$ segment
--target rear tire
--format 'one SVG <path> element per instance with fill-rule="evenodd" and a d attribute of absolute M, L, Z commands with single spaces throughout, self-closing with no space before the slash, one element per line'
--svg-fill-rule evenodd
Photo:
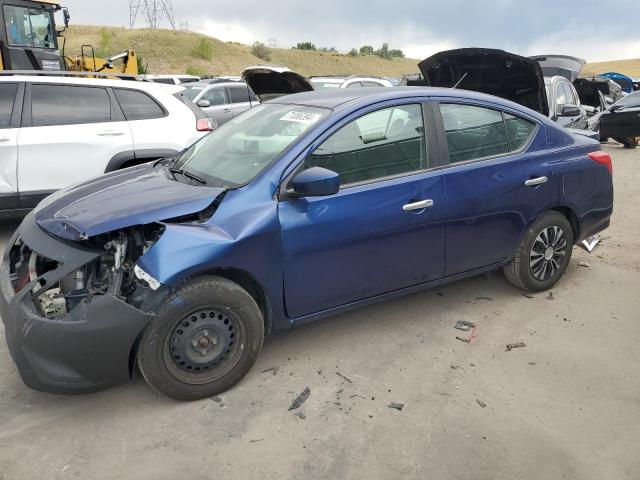
<path fill-rule="evenodd" d="M 563 275 L 570 261 L 573 247 L 573 232 L 570 224 L 566 217 L 557 212 L 551 211 L 546 213 L 531 224 L 524 236 L 512 261 L 504 269 L 505 276 L 513 285 L 526 291 L 538 292 L 551 288 Z"/>
<path fill-rule="evenodd" d="M 614 138 L 615 141 L 622 144 L 624 148 L 634 149 L 637 147 L 636 138 L 634 137 L 625 137 L 623 138 Z"/>
<path fill-rule="evenodd" d="M 237 384 L 248 372 L 255 362 L 263 344 L 264 330 L 263 316 L 254 299 L 236 283 L 220 277 L 204 277 L 188 283 L 163 301 L 156 317 L 146 328 L 142 337 L 137 354 L 138 366 L 147 383 L 158 392 L 178 400 L 195 400 L 218 394 Z"/>

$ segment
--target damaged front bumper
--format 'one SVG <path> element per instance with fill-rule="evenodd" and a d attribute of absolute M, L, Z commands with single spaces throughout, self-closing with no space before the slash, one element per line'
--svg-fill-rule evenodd
<path fill-rule="evenodd" d="M 6 248 L 0 271 L 0 315 L 5 327 L 5 334 L 10 353 L 25 384 L 34 389 L 55 393 L 84 393 L 114 386 L 129 380 L 134 360 L 132 356 L 136 341 L 146 324 L 153 318 L 153 314 L 146 313 L 125 302 L 122 298 L 109 292 L 88 296 L 82 299 L 69 311 L 51 318 L 43 315 L 36 305 L 34 292 L 55 284 L 87 263 L 96 259 L 101 253 L 64 243 L 48 235 L 35 222 L 33 214 L 29 214 Z M 14 289 L 15 272 L 12 276 L 9 252 L 18 239 L 33 252 L 56 261 L 55 267 L 38 276 L 18 289 Z"/>

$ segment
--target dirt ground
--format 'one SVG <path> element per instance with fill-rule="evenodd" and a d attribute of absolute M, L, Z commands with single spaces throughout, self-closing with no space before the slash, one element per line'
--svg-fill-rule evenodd
<path fill-rule="evenodd" d="M 613 154 L 616 204 L 611 227 L 602 234 L 604 240 L 592 254 L 576 247 L 570 267 L 549 298 L 547 292 L 528 298 L 508 284 L 502 275 L 483 276 L 331 318 L 270 339 L 252 372 L 237 386 L 216 400 L 179 403 L 154 394 L 139 377 L 131 384 L 97 394 L 82 396 L 58 396 L 35 392 L 22 385 L 3 340 L 0 344 L 0 479 L 93 479 L 258 478 L 281 479 L 317 478 L 498 479 L 636 479 L 640 470 L 640 183 L 640 149 L 631 152 L 612 145 L 605 148 Z M 469 344 L 456 340 L 456 335 L 469 336 L 452 327 L 458 319 L 478 323 L 477 337 Z M 312 394 L 299 410 L 304 419 L 287 410 L 291 401 L 308 385 Z M 3 244 L 15 224 L 5 224 L 2 229 Z M 524 342 L 527 346 L 506 352 L 506 344 Z M 392 401 L 405 404 L 401 411 L 387 407 Z"/>

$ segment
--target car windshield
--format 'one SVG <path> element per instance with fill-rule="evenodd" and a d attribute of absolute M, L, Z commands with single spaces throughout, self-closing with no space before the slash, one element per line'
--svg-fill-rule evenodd
<path fill-rule="evenodd" d="M 311 79 L 311 82 L 315 90 L 320 90 L 332 88 L 339 88 L 342 82 L 343 81 L 332 81 L 317 79 Z"/>
<path fill-rule="evenodd" d="M 200 85 L 192 85 L 188 86 L 184 85 L 186 90 L 182 93 L 190 100 L 194 100 L 196 96 L 206 88 L 206 86 Z"/>
<path fill-rule="evenodd" d="M 618 106 L 622 106 L 625 108 L 635 108 L 640 107 L 640 92 L 635 92 L 624 97 L 618 101 L 615 105 Z"/>
<path fill-rule="evenodd" d="M 257 106 L 232 119 L 186 150 L 179 158 L 173 168 L 183 170 L 206 180 L 207 185 L 233 187 L 245 184 L 252 180 L 301 135 L 331 111 L 327 109 L 295 105 L 267 104 Z"/>

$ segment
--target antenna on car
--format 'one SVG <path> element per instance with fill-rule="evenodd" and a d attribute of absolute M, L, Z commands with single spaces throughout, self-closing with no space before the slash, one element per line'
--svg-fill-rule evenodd
<path fill-rule="evenodd" d="M 465 72 L 464 74 L 452 88 L 455 89 L 459 86 L 462 81 L 467 77 L 468 73 L 469 72 Z"/>

